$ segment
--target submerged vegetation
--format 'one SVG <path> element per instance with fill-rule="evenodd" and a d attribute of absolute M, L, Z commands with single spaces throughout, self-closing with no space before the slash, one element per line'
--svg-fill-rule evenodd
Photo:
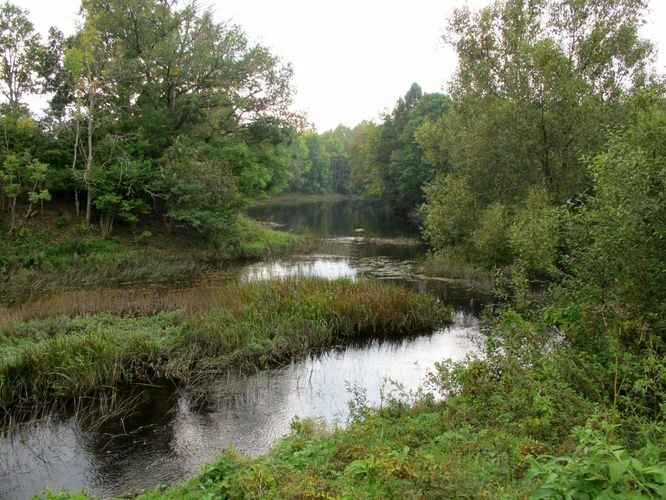
<path fill-rule="evenodd" d="M 398 287 L 371 282 L 328 281 L 312 279 L 302 279 L 240 284 L 234 283 L 171 301 L 162 297 L 138 297 L 133 303 L 120 294 L 79 296 L 78 315 L 54 314 L 46 318 L 29 320 L 25 314 L 18 322 L 4 321 L 0 326 L 0 405 L 8 415 L 59 399 L 66 400 L 86 396 L 120 384 L 165 379 L 183 382 L 233 369 L 248 372 L 286 362 L 294 357 L 359 336 L 374 335 L 403 335 L 434 329 L 450 320 L 450 313 L 431 296 L 407 291 Z"/>

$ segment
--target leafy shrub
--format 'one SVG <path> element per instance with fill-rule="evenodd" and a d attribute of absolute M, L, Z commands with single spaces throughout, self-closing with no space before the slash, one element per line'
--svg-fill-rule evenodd
<path fill-rule="evenodd" d="M 539 189 L 531 189 L 528 194 L 523 206 L 519 208 L 508 234 L 509 243 L 512 251 L 528 270 L 551 276 L 557 273 L 556 265 L 558 254 L 558 247 L 560 240 L 560 210 L 551 206 L 545 192 Z"/>
<path fill-rule="evenodd" d="M 488 266 L 502 266 L 510 264 L 512 260 L 512 253 L 509 245 L 507 233 L 510 223 L 510 218 L 507 210 L 501 203 L 493 203 L 482 211 L 479 217 L 478 227 L 471 233 L 471 243 L 477 253 L 475 257 Z"/>
<path fill-rule="evenodd" d="M 608 436 L 588 427 L 574 429 L 573 435 L 578 441 L 577 449 L 573 455 L 553 457 L 546 456 L 535 462 L 526 477 L 526 481 L 539 484 L 531 496 L 532 499 L 559 498 L 666 498 L 666 467 L 657 454 L 651 452 L 646 455 L 647 460 L 640 460 L 622 446 L 610 444 Z"/>
<path fill-rule="evenodd" d="M 476 215 L 474 206 L 475 202 L 473 195 L 468 186 L 467 181 L 464 177 L 448 175 L 444 176 L 440 175 L 430 184 L 424 188 L 426 203 L 423 208 L 425 214 L 423 230 L 424 234 L 437 250 L 452 245 L 458 245 L 466 242 L 470 229 L 474 224 Z"/>

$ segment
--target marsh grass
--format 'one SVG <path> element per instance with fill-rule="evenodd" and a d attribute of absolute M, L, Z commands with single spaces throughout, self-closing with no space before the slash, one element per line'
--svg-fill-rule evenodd
<path fill-rule="evenodd" d="M 463 281 L 482 291 L 491 291 L 495 286 L 495 276 L 493 272 L 475 266 L 455 256 L 439 255 L 430 255 L 418 266 L 417 271 L 428 278 L 436 278 L 448 280 Z"/>
<path fill-rule="evenodd" d="M 12 247 L 15 254 L 10 258 L 0 250 L 0 303 L 16 303 L 37 295 L 56 290 L 76 288 L 97 288 L 123 284 L 154 283 L 165 283 L 196 277 L 207 271 L 217 270 L 232 262 L 258 258 L 282 256 L 294 251 L 305 251 L 314 245 L 314 237 L 302 236 L 262 227 L 252 220 L 240 217 L 234 230 L 237 234 L 222 236 L 215 242 L 207 244 L 190 239 L 161 237 L 147 243 L 112 239 L 104 240 L 94 234 L 81 236 L 71 235 L 71 239 L 63 241 L 52 241 L 53 234 L 47 233 L 29 233 Z M 3 258 L 10 263 L 3 272 Z"/>
<path fill-rule="evenodd" d="M 118 291 L 105 295 L 80 295 L 76 306 L 71 306 L 72 295 L 52 304 L 55 315 L 23 322 L 32 312 L 26 309 L 18 313 L 14 322 L 7 311 L 0 327 L 0 404 L 5 413 L 24 412 L 36 406 L 53 405 L 53 401 L 71 401 L 120 386 L 165 379 L 185 384 L 196 378 L 215 376 L 231 368 L 246 372 L 281 364 L 295 357 L 356 337 L 378 334 L 403 335 L 434 329 L 450 320 L 451 313 L 431 296 L 376 282 L 325 281 L 318 278 L 249 283 L 235 283 L 202 292 L 128 298 Z"/>
<path fill-rule="evenodd" d="M 172 287 L 157 288 L 134 288 L 130 287 L 106 289 L 64 290 L 34 298 L 10 308 L 0 306 L 0 328 L 17 323 L 58 316 L 71 316 L 90 315 L 100 313 L 110 313 L 123 316 L 142 316 L 181 309 L 192 312 L 203 310 L 211 306 L 214 294 L 209 286 L 202 284 L 198 286 L 192 286 L 185 288 Z"/>

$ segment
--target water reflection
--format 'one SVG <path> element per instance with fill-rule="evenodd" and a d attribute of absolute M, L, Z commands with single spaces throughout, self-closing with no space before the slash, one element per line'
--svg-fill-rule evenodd
<path fill-rule="evenodd" d="M 460 359 L 474 349 L 473 340 L 478 329 L 476 318 L 460 311 L 453 326 L 429 335 L 399 340 L 375 340 L 332 349 L 277 369 L 265 371 L 249 377 L 221 379 L 207 385 L 174 392 L 166 388 L 146 388 L 142 404 L 128 417 L 111 421 L 92 432 L 84 432 L 74 419 L 46 419 L 26 428 L 0 438 L 1 464 L 0 498 L 24 498 L 41 491 L 44 487 L 76 489 L 88 487 L 93 494 L 103 496 L 115 495 L 181 479 L 193 473 L 202 465 L 230 446 L 247 455 L 263 454 L 279 437 L 286 434 L 294 417 L 324 417 L 330 422 L 344 423 L 348 415 L 349 387 L 354 386 L 364 391 L 371 405 L 381 404 L 381 394 L 391 390 L 390 380 L 398 381 L 406 391 L 413 391 L 420 387 L 433 364 L 444 358 Z"/>
<path fill-rule="evenodd" d="M 248 265 L 211 274 L 194 283 L 182 283 L 182 291 L 203 294 L 238 279 L 248 281 L 304 276 L 359 279 L 362 275 L 396 282 L 414 289 L 433 293 L 457 310 L 453 326 L 429 335 L 399 340 L 375 340 L 334 348 L 278 369 L 265 371 L 250 377 L 228 377 L 206 385 L 182 390 L 166 387 L 145 387 L 134 413 L 110 420 L 88 432 L 73 418 L 49 418 L 0 436 L 0 498 L 26 498 L 48 487 L 75 490 L 88 487 L 94 495 L 109 496 L 181 480 L 229 446 L 252 456 L 265 452 L 276 439 L 288 432 L 292 418 L 313 416 L 343 423 L 348 416 L 349 386 L 365 390 L 370 404 L 380 404 L 382 392 L 391 389 L 386 380 L 395 380 L 407 390 L 418 389 L 434 363 L 444 358 L 460 359 L 474 350 L 473 339 L 479 336 L 477 315 L 487 297 L 464 284 L 425 280 L 413 274 L 412 264 L 425 250 L 410 237 L 415 229 L 387 217 L 383 207 L 354 200 L 336 204 L 314 204 L 306 206 L 256 207 L 252 213 L 253 217 L 282 224 L 296 230 L 307 229 L 323 237 L 312 254 Z M 128 295 L 154 293 L 164 295 L 155 285 L 146 285 L 122 291 Z M 362 236 L 354 229 L 364 228 Z"/>
<path fill-rule="evenodd" d="M 362 229 L 364 234 L 368 236 L 391 236 L 418 235 L 418 229 L 407 220 L 397 218 L 386 205 L 380 202 L 357 199 L 349 199 L 335 202 L 290 203 L 254 206 L 248 210 L 248 215 L 255 219 L 279 224 L 291 230 L 298 232 L 308 231 L 319 236 L 349 236 L 354 235 L 357 229 Z"/>
<path fill-rule="evenodd" d="M 352 267 L 349 259 L 339 258 L 308 258 L 301 260 L 279 261 L 249 265 L 241 271 L 240 275 L 241 281 L 261 281 L 279 278 L 296 277 L 324 277 L 330 279 L 348 278 L 355 279 L 359 271 Z"/>

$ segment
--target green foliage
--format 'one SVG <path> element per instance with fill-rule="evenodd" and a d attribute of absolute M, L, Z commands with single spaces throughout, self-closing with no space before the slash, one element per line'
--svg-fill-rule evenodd
<path fill-rule="evenodd" d="M 215 240 L 218 249 L 222 255 L 240 258 L 253 258 L 279 254 L 291 250 L 303 242 L 303 237 L 292 234 L 263 227 L 256 223 L 240 215 L 228 225 L 223 232 L 216 235 Z"/>
<path fill-rule="evenodd" d="M 308 160 L 297 167 L 300 175 L 294 176 L 289 185 L 291 190 L 314 193 L 336 192 L 341 193 L 355 193 L 384 199 L 396 215 L 408 215 L 423 201 L 422 187 L 433 179 L 434 173 L 431 164 L 425 161 L 421 147 L 415 140 L 419 129 L 442 116 L 450 105 L 449 99 L 440 94 L 423 94 L 419 86 L 414 83 L 407 94 L 399 99 L 393 111 L 385 116 L 380 126 L 370 122 L 362 122 L 352 129 L 341 125 L 334 130 L 317 135 L 310 132 L 303 133 L 301 137 L 308 149 Z"/>
<path fill-rule="evenodd" d="M 41 46 L 24 12 L 7 3 L 0 13 L 0 50 L 17 65 L 8 65 L 0 79 L 0 87 L 11 103 L 2 110 L 6 138 L 1 159 L 28 154 L 40 164 L 53 163 L 46 180 L 48 190 L 76 200 L 77 215 L 82 206 L 88 226 L 99 215 L 104 233 L 111 233 L 114 222 L 132 226 L 144 215 L 163 217 L 169 230 L 176 225 L 194 229 L 208 236 L 227 228 L 245 202 L 281 191 L 293 175 L 292 164 L 300 160 L 299 151 L 291 148 L 291 140 L 302 120 L 289 109 L 291 68 L 262 46 L 251 44 L 239 26 L 216 23 L 210 10 L 200 8 L 196 3 L 184 5 L 146 0 L 104 2 L 89 0 L 82 3 L 80 28 L 69 39 L 52 29 L 46 46 Z M 49 115 L 39 124 L 27 118 L 29 114 L 19 105 L 22 94 L 52 91 Z M 46 200 L 46 191 L 27 193 L 34 203 Z M 3 178 L 6 195 L 15 196 L 16 186 Z M 26 134 L 26 123 L 31 123 L 35 133 Z M 8 209 L 2 198 L 0 208 Z"/>
<path fill-rule="evenodd" d="M 450 100 L 442 94 L 423 94 L 419 86 L 414 83 L 405 96 L 399 99 L 392 112 L 386 115 L 381 125 L 368 124 L 362 125 L 350 147 L 352 162 L 351 170 L 358 181 L 363 195 L 374 197 L 382 197 L 398 214 L 407 214 L 414 210 L 423 200 L 422 188 L 433 179 L 434 175 L 431 162 L 425 160 L 421 147 L 416 140 L 419 129 L 438 119 L 448 111 Z"/>
<path fill-rule="evenodd" d="M 110 232 L 114 220 L 133 224 L 138 222 L 139 215 L 148 213 L 151 209 L 143 198 L 142 188 L 148 184 L 150 173 L 146 163 L 126 158 L 118 158 L 113 163 L 106 165 L 95 165 L 89 172 L 88 186 L 91 192 L 92 202 L 100 214 L 106 235 Z"/>
<path fill-rule="evenodd" d="M 633 102 L 635 108 L 626 125 L 611 137 L 607 151 L 594 158 L 590 167 L 594 182 L 594 195 L 577 215 L 575 222 L 582 229 L 574 235 L 574 252 L 572 266 L 575 276 L 570 285 L 572 291 L 581 292 L 574 301 L 595 302 L 602 305 L 601 313 L 613 319 L 614 327 L 623 331 L 624 341 L 629 344 L 648 340 L 640 333 L 647 326 L 663 339 L 666 328 L 665 291 L 666 287 L 666 197 L 664 164 L 666 153 L 663 146 L 666 135 L 666 124 L 663 100 L 660 95 L 647 94 L 638 96 Z"/>
<path fill-rule="evenodd" d="M 236 179 L 233 174 L 231 165 L 223 158 L 221 149 L 180 140 L 166 152 L 161 169 L 161 183 L 167 195 L 165 199 L 167 207 L 166 217 L 177 224 L 193 228 L 203 233 L 211 233 L 224 230 L 240 206 L 241 201 Z M 202 189 L 202 183 L 206 185 L 207 189 Z"/>
<path fill-rule="evenodd" d="M 537 489 L 531 495 L 531 499 L 560 498 L 663 498 L 666 494 L 666 467 L 654 450 L 641 450 L 631 454 L 624 446 L 610 444 L 607 435 L 588 427 L 574 429 L 573 434 L 578 443 L 575 453 L 569 456 L 543 457 L 536 461 L 526 476 L 526 480 L 538 485 Z M 636 458 L 636 454 L 644 454 L 648 451 L 646 462 Z"/>
<path fill-rule="evenodd" d="M 461 245 L 465 243 L 468 230 L 476 222 L 475 203 L 473 196 L 468 187 L 468 181 L 465 177 L 447 176 L 438 176 L 435 181 L 424 189 L 426 200 L 426 204 L 423 230 L 424 234 L 437 250 L 449 246 Z"/>
<path fill-rule="evenodd" d="M 377 334 L 400 335 L 434 328 L 450 320 L 450 313 L 430 296 L 379 283 L 305 279 L 251 283 L 220 289 L 203 303 L 199 300 L 174 306 L 180 310 L 142 315 L 139 303 L 136 310 L 120 304 L 126 315 L 99 312 L 83 316 L 53 316 L 43 320 L 21 322 L 3 321 L 0 325 L 0 405 L 17 410 L 83 396 L 109 386 L 164 377 L 184 381 L 200 373 L 212 374 L 233 367 L 248 371 L 273 365 L 347 338 Z M 100 302 L 94 297 L 90 300 L 98 312 Z M 109 302 L 101 309 L 112 310 L 113 303 Z"/>
<path fill-rule="evenodd" d="M 557 271 L 556 267 L 561 236 L 560 210 L 550 205 L 546 193 L 539 189 L 530 189 L 527 194 L 525 201 L 517 207 L 517 212 L 508 231 L 508 241 L 513 253 L 523 266 L 532 271 L 553 276 Z"/>
<path fill-rule="evenodd" d="M 7 155 L 0 169 L 0 200 L 4 206 L 6 202 L 10 217 L 9 233 L 15 230 L 19 224 L 17 220 L 17 203 L 22 196 L 28 204 L 24 219 L 28 219 L 33 213 L 32 208 L 34 204 L 41 204 L 51 200 L 51 195 L 45 187 L 48 177 L 49 169 L 48 165 L 32 158 L 27 152 L 21 155 L 13 154 Z"/>
<path fill-rule="evenodd" d="M 510 219 L 507 209 L 500 203 L 493 203 L 484 209 L 479 216 L 478 227 L 471 233 L 470 238 L 475 251 L 475 257 L 487 265 L 509 265 L 513 260 L 512 250 L 514 246 L 509 244 L 509 237 L 508 235 Z"/>
<path fill-rule="evenodd" d="M 519 259 L 529 273 L 552 277 L 557 275 L 562 244 L 562 212 L 556 207 L 580 195 L 594 182 L 586 166 L 586 159 L 602 152 L 608 131 L 622 123 L 632 107 L 627 96 L 646 87 L 651 45 L 637 37 L 646 4 L 641 0 L 614 1 L 600 0 L 573 2 L 554 0 L 531 2 L 500 0 L 477 11 L 461 7 L 451 17 L 445 39 L 458 53 L 458 68 L 451 84 L 452 105 L 439 119 L 425 123 L 416 134 L 425 159 L 438 169 L 438 178 L 465 178 L 465 206 L 472 212 L 454 235 L 443 211 L 453 213 L 461 190 L 455 189 L 449 202 L 440 180 L 435 180 L 432 188 L 426 188 L 425 235 L 438 251 L 445 245 L 468 245 L 461 251 L 471 260 L 489 266 L 506 264 L 511 258 Z M 492 227 L 500 215 L 497 202 L 504 207 L 507 220 Z M 505 239 L 509 242 L 510 252 L 506 252 Z"/>
<path fill-rule="evenodd" d="M 35 90 L 38 78 L 36 65 L 42 48 L 39 41 L 39 35 L 35 33 L 33 24 L 29 20 L 25 11 L 6 1 L 0 9 L 0 52 L 3 62 L 0 68 L 0 91 L 7 100 L 10 107 L 15 107 L 20 104 L 24 95 Z"/>

